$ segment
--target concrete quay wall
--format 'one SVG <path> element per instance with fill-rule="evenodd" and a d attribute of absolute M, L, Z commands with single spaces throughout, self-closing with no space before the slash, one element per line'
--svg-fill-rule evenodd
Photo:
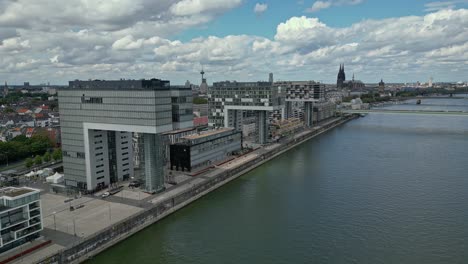
<path fill-rule="evenodd" d="M 282 143 L 278 147 L 263 153 L 256 158 L 232 168 L 224 170 L 204 181 L 194 185 L 183 192 L 171 197 L 165 199 L 146 210 L 131 216 L 95 234 L 88 237 L 76 244 L 38 262 L 38 264 L 55 263 L 80 263 L 96 255 L 110 247 L 154 223 L 189 204 L 206 194 L 218 188 L 274 158 L 306 141 L 326 131 L 358 117 L 357 115 L 351 115 L 326 124 L 315 130 L 304 132 Z"/>

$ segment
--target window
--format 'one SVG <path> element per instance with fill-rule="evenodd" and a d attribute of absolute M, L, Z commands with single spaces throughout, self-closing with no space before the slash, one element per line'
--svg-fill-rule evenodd
<path fill-rule="evenodd" d="M 121 166 L 128 166 L 129 164 L 130 163 L 126 163 Z"/>
<path fill-rule="evenodd" d="M 81 98 L 81 102 L 84 103 L 101 104 L 103 103 L 103 101 L 102 97 L 86 97 L 84 94 Z"/>
<path fill-rule="evenodd" d="M 101 171 L 97 171 L 96 174 L 99 174 L 104 172 L 104 170 L 99 170 Z"/>

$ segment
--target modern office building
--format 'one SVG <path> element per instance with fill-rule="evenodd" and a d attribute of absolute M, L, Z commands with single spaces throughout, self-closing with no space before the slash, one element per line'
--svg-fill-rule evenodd
<path fill-rule="evenodd" d="M 242 131 L 242 120 L 246 111 L 252 113 L 256 116 L 258 133 L 258 143 L 263 144 L 267 142 L 268 134 L 268 123 L 269 113 L 282 108 L 283 102 L 279 92 L 271 82 L 235 82 L 226 81 L 222 82 L 215 82 L 208 92 L 209 114 L 209 125 L 213 127 L 228 127 L 236 129 L 238 131 Z"/>
<path fill-rule="evenodd" d="M 311 127 L 314 121 L 313 116 L 313 106 L 315 103 L 324 102 L 325 100 L 325 86 L 320 83 L 312 81 L 293 81 L 289 82 L 279 82 L 275 83 L 279 90 L 285 93 L 285 112 L 284 114 L 285 118 L 290 118 L 294 116 L 294 111 L 293 107 L 294 103 L 299 103 L 303 105 L 304 117 L 304 122 L 306 126 Z"/>
<path fill-rule="evenodd" d="M 237 131 L 231 128 L 221 128 L 183 137 L 180 143 L 177 143 L 170 146 L 170 162 L 171 170 L 176 169 L 174 170 L 190 171 L 210 165 L 217 161 L 224 159 L 235 152 L 242 150 L 242 136 L 240 131 Z"/>
<path fill-rule="evenodd" d="M 0 188 L 0 253 L 4 252 L 28 242 L 39 237 L 39 232 L 43 229 L 40 198 L 40 190 L 26 187 L 17 188 L 17 187 Z"/>
<path fill-rule="evenodd" d="M 336 112 L 336 104 L 330 101 L 324 101 L 326 102 L 321 102 L 314 104 L 313 109 L 313 120 L 315 120 L 319 122 L 328 118 L 335 116 Z"/>
<path fill-rule="evenodd" d="M 69 81 L 69 88 L 64 88 L 58 91 L 62 131 L 62 143 L 65 183 L 67 187 L 83 190 L 92 191 L 133 176 L 134 157 L 133 145 L 137 144 L 142 147 L 138 151 L 143 157 L 137 159 L 143 174 L 146 190 L 150 192 L 157 192 L 164 188 L 164 169 L 163 159 L 165 150 L 162 133 L 177 129 L 191 127 L 193 118 L 192 107 L 192 94 L 190 88 L 184 87 L 171 87 L 169 81 L 150 79 L 152 80 L 78 81 Z M 132 133 L 138 133 L 138 143 L 133 143 Z"/>

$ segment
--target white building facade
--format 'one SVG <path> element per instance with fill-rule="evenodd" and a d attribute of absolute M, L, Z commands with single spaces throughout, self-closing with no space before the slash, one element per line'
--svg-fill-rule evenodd
<path fill-rule="evenodd" d="M 37 238 L 40 236 L 40 231 L 43 230 L 40 197 L 40 190 L 26 187 L 17 188 L 15 187 L 8 187 L 0 189 L 0 253 L 12 249 Z"/>

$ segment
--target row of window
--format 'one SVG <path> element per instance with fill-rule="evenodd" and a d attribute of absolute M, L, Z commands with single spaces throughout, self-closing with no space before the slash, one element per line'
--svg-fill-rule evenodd
<path fill-rule="evenodd" d="M 80 158 L 84 159 L 85 157 L 85 153 L 83 152 L 77 152 L 67 151 L 63 151 L 62 154 L 65 157 L 76 158 Z"/>
<path fill-rule="evenodd" d="M 103 102 L 103 98 L 101 97 L 87 97 L 83 95 L 81 98 L 81 102 L 84 103 L 85 103 L 102 104 Z"/>

